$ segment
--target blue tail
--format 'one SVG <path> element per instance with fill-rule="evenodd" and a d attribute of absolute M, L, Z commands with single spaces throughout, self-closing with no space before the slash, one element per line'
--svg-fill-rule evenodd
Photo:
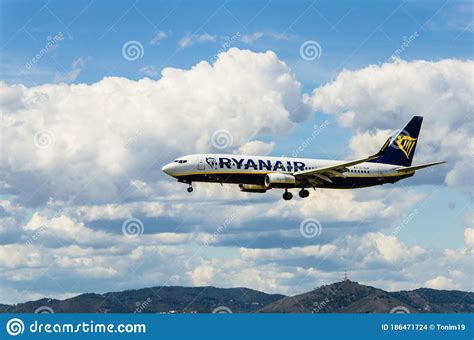
<path fill-rule="evenodd" d="M 419 116 L 414 116 L 401 132 L 395 137 L 390 145 L 381 156 L 371 161 L 371 162 L 405 166 L 411 166 L 414 155 L 417 142 L 422 123 L 423 117 Z"/>

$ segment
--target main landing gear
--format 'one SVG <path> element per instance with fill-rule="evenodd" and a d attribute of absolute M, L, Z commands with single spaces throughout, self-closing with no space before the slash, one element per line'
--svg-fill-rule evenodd
<path fill-rule="evenodd" d="M 309 191 L 305 189 L 301 189 L 299 192 L 299 197 L 301 198 L 305 198 L 309 196 Z"/>
<path fill-rule="evenodd" d="M 299 193 L 298 192 L 300 198 L 305 198 L 309 196 L 309 191 L 303 188 L 303 189 L 300 190 Z M 292 193 L 285 189 L 285 191 L 282 197 L 283 197 L 284 200 L 291 200 L 293 197 Z"/>
<path fill-rule="evenodd" d="M 284 200 L 291 200 L 293 197 L 292 193 L 290 191 L 289 193 L 287 189 L 285 189 L 285 191 L 282 197 L 283 197 Z"/>
<path fill-rule="evenodd" d="M 193 193 L 193 188 L 191 183 L 189 183 L 189 187 L 187 188 L 187 192 L 191 193 L 192 191 Z"/>

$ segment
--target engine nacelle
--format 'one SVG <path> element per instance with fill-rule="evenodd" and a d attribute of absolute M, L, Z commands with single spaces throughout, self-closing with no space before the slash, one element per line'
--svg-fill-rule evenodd
<path fill-rule="evenodd" d="M 278 173 L 271 173 L 267 175 L 266 175 L 264 183 L 266 188 L 275 187 L 275 188 L 279 187 L 284 188 L 294 185 L 295 185 L 296 181 L 295 177 L 293 175 Z"/>
<path fill-rule="evenodd" d="M 255 184 L 239 184 L 239 187 L 242 192 L 248 192 L 261 193 L 265 193 L 268 189 L 266 186 Z"/>

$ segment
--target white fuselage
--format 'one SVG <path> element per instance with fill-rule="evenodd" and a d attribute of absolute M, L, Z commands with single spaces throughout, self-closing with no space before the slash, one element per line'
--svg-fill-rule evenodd
<path fill-rule="evenodd" d="M 198 182 L 209 182 L 259 185 L 264 183 L 265 176 L 272 173 L 278 173 L 291 175 L 298 171 L 311 170 L 336 165 L 342 161 L 280 157 L 237 155 L 231 154 L 195 154 L 181 157 L 164 166 L 162 170 L 167 174 L 185 183 Z M 396 171 L 401 166 L 367 162 L 348 167 L 341 177 L 334 180 L 326 180 L 322 178 L 317 182 L 310 183 L 303 180 L 287 186 L 288 188 L 297 187 L 357 188 L 377 185 L 389 182 L 392 183 L 409 176 L 403 175 Z"/>

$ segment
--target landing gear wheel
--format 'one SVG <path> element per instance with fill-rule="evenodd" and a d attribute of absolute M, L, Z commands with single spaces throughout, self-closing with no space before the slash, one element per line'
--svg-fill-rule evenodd
<path fill-rule="evenodd" d="M 291 200 L 293 196 L 291 192 L 285 191 L 285 192 L 282 197 L 283 197 L 284 200 Z"/>
<path fill-rule="evenodd" d="M 187 190 L 189 193 L 193 192 L 193 187 L 191 186 L 190 185 L 187 189 Z"/>
<path fill-rule="evenodd" d="M 308 197 L 309 195 L 309 191 L 305 189 L 303 189 L 299 191 L 299 197 L 304 198 Z"/>

